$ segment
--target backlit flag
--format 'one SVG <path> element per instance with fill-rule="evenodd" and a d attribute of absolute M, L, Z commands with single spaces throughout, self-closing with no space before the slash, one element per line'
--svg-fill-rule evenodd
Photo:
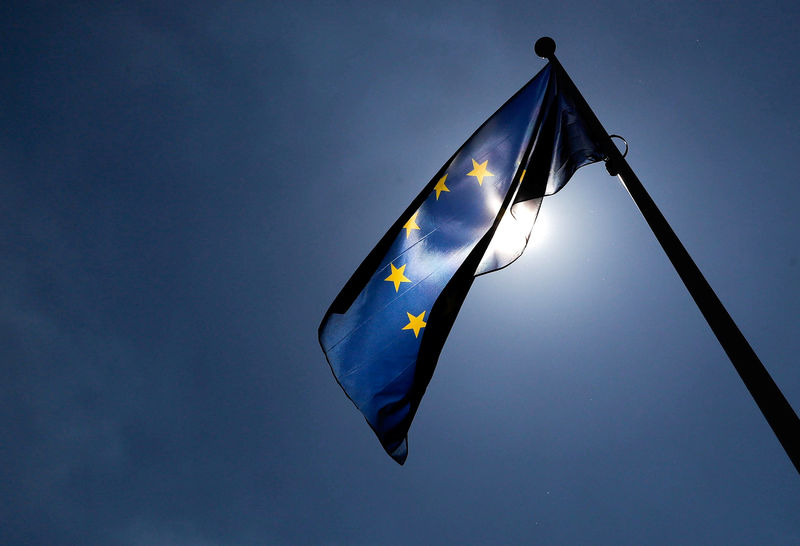
<path fill-rule="evenodd" d="M 493 115 L 451 157 L 372 250 L 330 306 L 319 328 L 319 340 L 337 381 L 365 417 L 389 455 L 402 465 L 407 457 L 407 432 L 434 370 L 441 349 L 474 277 L 507 266 L 524 251 L 543 196 L 557 192 L 580 166 L 604 159 L 600 144 L 589 133 L 560 67 L 549 63 Z"/>

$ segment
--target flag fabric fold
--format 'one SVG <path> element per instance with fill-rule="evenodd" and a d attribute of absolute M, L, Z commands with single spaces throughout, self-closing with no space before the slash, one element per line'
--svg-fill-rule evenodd
<path fill-rule="evenodd" d="M 475 276 L 505 267 L 520 256 L 526 245 L 543 197 L 559 190 L 580 166 L 604 159 L 599 143 L 590 133 L 557 66 L 548 64 L 480 127 L 444 165 L 368 255 L 330 306 L 319 328 L 319 340 L 338 383 L 368 421 L 389 456 L 402 465 L 407 457 L 407 432 L 435 368 L 438 357 L 458 311 Z"/>

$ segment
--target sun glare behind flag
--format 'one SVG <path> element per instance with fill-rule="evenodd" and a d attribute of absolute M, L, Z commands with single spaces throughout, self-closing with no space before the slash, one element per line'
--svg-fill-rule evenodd
<path fill-rule="evenodd" d="M 407 432 L 435 368 L 436 362 L 458 311 L 475 276 L 499 269 L 514 261 L 525 248 L 543 196 L 557 192 L 580 166 L 604 159 L 600 146 L 593 140 L 571 96 L 563 91 L 563 76 L 558 65 L 548 64 L 479 128 L 444 165 L 364 260 L 329 308 L 319 328 L 319 340 L 336 379 L 367 420 L 390 457 L 402 465 L 407 457 Z"/>

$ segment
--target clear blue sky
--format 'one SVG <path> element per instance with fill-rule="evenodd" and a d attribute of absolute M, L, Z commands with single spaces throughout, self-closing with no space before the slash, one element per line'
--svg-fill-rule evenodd
<path fill-rule="evenodd" d="M 174 545 L 615 544 L 799 544 L 800 479 L 625 191 L 598 165 L 586 167 L 558 194 L 545 200 L 531 248 L 509 269 L 477 279 L 459 315 L 409 435 L 409 459 L 403 468 L 392 462 L 332 377 L 315 335 L 323 313 L 353 270 L 426 182 L 482 121 L 544 65 L 532 52 L 536 37 L 554 36 L 558 56 L 608 130 L 628 138 L 630 162 L 796 411 L 800 406 L 800 190 L 799 175 L 800 6 L 795 2 L 465 2 L 129 3 L 98 6 L 10 2 L 0 9 L 0 385 L 0 544 Z"/>

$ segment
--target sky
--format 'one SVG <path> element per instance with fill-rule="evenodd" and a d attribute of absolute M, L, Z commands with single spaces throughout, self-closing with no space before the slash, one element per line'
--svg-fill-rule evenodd
<path fill-rule="evenodd" d="M 800 478 L 624 189 L 599 164 L 582 168 L 561 192 L 545 200 L 527 252 L 509 268 L 477 279 L 459 314 L 409 434 L 409 458 L 402 468 L 390 459 L 333 378 L 316 338 L 321 317 L 352 272 L 417 193 L 478 126 L 545 64 L 532 51 L 537 37 L 553 36 L 560 60 L 608 131 L 627 138 L 631 165 L 796 411 L 800 406 L 800 186 L 797 175 L 800 66 L 798 2 L 466 2 L 246 2 L 4 3 L 0 11 L 0 394 L 0 544 L 171 546 L 442 544 L 800 544 Z"/>

